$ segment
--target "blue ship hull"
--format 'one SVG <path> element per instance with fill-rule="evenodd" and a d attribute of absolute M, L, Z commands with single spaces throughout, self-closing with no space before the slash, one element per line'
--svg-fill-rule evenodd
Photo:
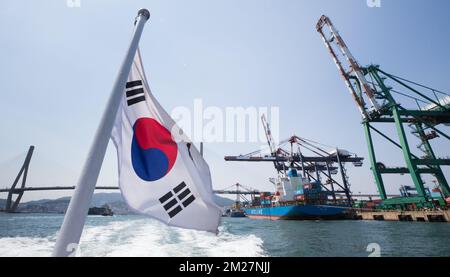
<path fill-rule="evenodd" d="M 262 207 L 257 207 L 243 208 L 248 218 L 257 218 L 277 220 L 279 219 L 292 220 L 331 219 L 341 219 L 349 217 L 349 207 L 336 206 L 320 205 L 290 205 L 286 206 Z"/>

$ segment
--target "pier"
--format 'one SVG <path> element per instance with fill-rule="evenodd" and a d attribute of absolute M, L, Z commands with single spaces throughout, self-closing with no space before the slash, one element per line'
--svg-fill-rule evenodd
<path fill-rule="evenodd" d="M 432 210 L 428 211 L 424 210 L 416 211 L 405 211 L 397 210 L 399 211 L 392 210 L 387 211 L 356 211 L 357 219 L 364 220 L 390 221 L 403 221 L 426 222 L 450 222 L 450 210 Z"/>

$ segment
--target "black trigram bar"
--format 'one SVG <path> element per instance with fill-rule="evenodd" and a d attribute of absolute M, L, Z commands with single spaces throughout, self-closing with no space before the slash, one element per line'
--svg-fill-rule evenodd
<path fill-rule="evenodd" d="M 141 96 L 127 100 L 128 107 L 129 106 L 130 106 L 140 102 L 145 101 L 145 96 Z"/>
<path fill-rule="evenodd" d="M 185 182 L 181 182 L 180 184 L 176 186 L 173 190 L 168 192 L 158 199 L 168 214 L 170 218 L 174 217 L 176 215 L 193 202 L 195 199 L 194 195 L 191 193 L 190 189 L 186 186 Z"/>
<path fill-rule="evenodd" d="M 164 209 L 167 210 L 168 210 L 178 203 L 176 199 L 174 197 L 173 199 L 164 205 Z"/>
<path fill-rule="evenodd" d="M 130 106 L 140 102 L 145 101 L 145 94 L 144 90 L 142 86 L 142 82 L 141 80 L 137 80 L 135 81 L 131 81 L 126 83 L 126 92 L 127 102 L 128 106 Z"/>
<path fill-rule="evenodd" d="M 127 97 L 131 97 L 139 94 L 144 94 L 144 92 L 143 88 L 137 88 L 139 89 L 134 89 L 126 91 L 126 95 Z"/>
<path fill-rule="evenodd" d="M 182 192 L 179 194 L 178 193 L 178 198 L 180 201 L 184 199 L 190 192 L 190 191 L 188 188 Z"/>
<path fill-rule="evenodd" d="M 142 85 L 142 81 L 141 80 L 137 80 L 135 81 L 131 81 L 126 83 L 126 87 L 127 89 L 130 88 L 138 86 L 141 86 Z"/>
<path fill-rule="evenodd" d="M 182 211 L 182 210 L 181 206 L 178 206 L 169 212 L 168 211 L 168 215 L 172 218 L 173 217 L 181 211 Z"/>
<path fill-rule="evenodd" d="M 195 200 L 195 197 L 193 195 L 189 195 L 191 196 L 184 201 L 182 203 L 185 208 Z"/>
<path fill-rule="evenodd" d="M 186 186 L 185 182 L 183 182 L 181 183 L 172 190 L 176 193 L 177 193 L 183 189 L 185 186 L 186 188 Z"/>
<path fill-rule="evenodd" d="M 159 199 L 159 200 L 161 203 L 165 202 L 173 196 L 173 194 L 170 190 L 169 192 L 160 198 Z"/>

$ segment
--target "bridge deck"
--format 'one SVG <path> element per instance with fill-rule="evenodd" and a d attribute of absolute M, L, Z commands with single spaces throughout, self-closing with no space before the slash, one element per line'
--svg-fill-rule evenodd
<path fill-rule="evenodd" d="M 15 188 L 14 187 L 13 192 L 31 191 L 37 191 L 58 190 L 71 190 L 75 189 L 75 186 L 48 186 L 46 187 L 35 187 Z M 238 191 L 218 190 L 214 190 L 214 193 L 219 194 L 243 194 L 248 195 L 252 194 L 254 195 L 258 195 L 262 192 L 258 191 Z M 119 187 L 109 186 L 98 186 L 94 189 L 99 190 L 115 190 L 119 189 Z M 5 189 L 0 189 L 0 192 L 10 192 L 11 188 L 3 188 Z"/>

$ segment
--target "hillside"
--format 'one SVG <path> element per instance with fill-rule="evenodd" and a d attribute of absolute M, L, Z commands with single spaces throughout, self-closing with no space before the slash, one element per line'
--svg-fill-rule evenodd
<path fill-rule="evenodd" d="M 64 197 L 56 199 L 44 199 L 31 201 L 19 204 L 18 212 L 29 213 L 64 213 L 70 201 L 70 197 Z M 115 214 L 129 214 L 131 213 L 123 199 L 120 193 L 95 193 L 92 198 L 91 203 L 91 207 L 99 207 L 105 204 L 109 205 Z M 234 201 L 229 199 L 215 195 L 215 200 L 218 205 L 223 207 L 232 205 Z M 6 199 L 0 199 L 0 210 L 4 208 L 6 204 Z"/>

